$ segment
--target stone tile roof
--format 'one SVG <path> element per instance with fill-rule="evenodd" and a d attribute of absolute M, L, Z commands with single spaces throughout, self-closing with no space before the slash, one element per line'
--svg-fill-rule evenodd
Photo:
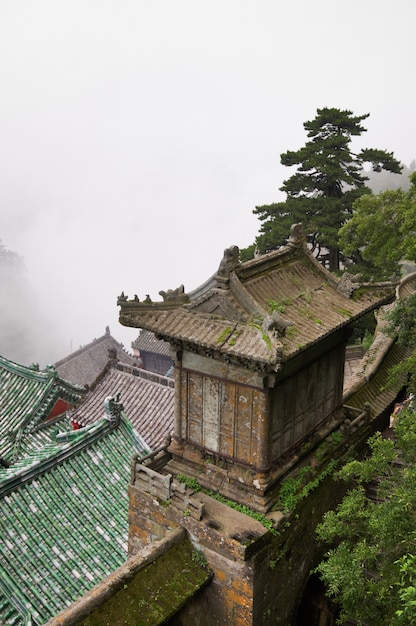
<path fill-rule="evenodd" d="M 232 362 L 249 363 L 264 371 L 278 370 L 281 364 L 358 318 L 394 297 L 394 287 L 390 284 L 357 284 L 346 273 L 342 279 L 338 279 L 317 262 L 307 248 L 305 237 L 297 225 L 293 230 L 288 246 L 244 263 L 238 261 L 238 248 L 234 246 L 227 250 L 216 274 L 198 289 L 186 295 L 181 287 L 173 292 L 160 292 L 164 297 L 164 302 L 129 300 L 123 293 L 119 298 L 121 324 L 145 328 L 156 333 L 174 345 L 186 345 L 191 349 L 218 356 Z"/>
<path fill-rule="evenodd" d="M 360 386 L 350 389 L 348 394 L 344 394 L 344 402 L 348 405 L 358 409 L 363 409 L 366 403 L 370 403 L 371 418 L 373 419 L 378 417 L 384 413 L 388 407 L 394 403 L 401 388 L 405 382 L 404 380 L 393 385 L 388 385 L 389 377 L 389 370 L 409 356 L 412 352 L 407 348 L 394 343 L 389 349 L 381 363 L 380 362 L 373 377 L 369 380 L 363 379 L 364 384 Z"/>
<path fill-rule="evenodd" d="M 149 352 L 166 356 L 170 357 L 170 347 L 169 343 L 157 338 L 153 333 L 147 330 L 143 329 L 140 333 L 136 340 L 132 341 L 132 348 L 141 351 Z"/>
<path fill-rule="evenodd" d="M 116 392 L 120 392 L 124 409 L 134 427 L 150 448 L 155 449 L 161 446 L 167 436 L 173 432 L 174 414 L 174 383 L 172 379 L 168 378 L 136 368 L 128 368 L 127 372 L 111 368 L 93 390 L 89 392 L 85 400 L 71 415 L 71 419 L 83 425 L 91 424 L 102 416 L 103 402 L 108 395 Z"/>
<path fill-rule="evenodd" d="M 137 360 L 125 350 L 123 346 L 112 337 L 107 326 L 105 334 L 97 339 L 79 349 L 63 359 L 54 364 L 61 377 L 78 384 L 92 386 L 102 373 L 110 358 L 133 365 Z"/>
<path fill-rule="evenodd" d="M 374 340 L 372 345 L 356 367 L 354 373 L 344 391 L 343 398 L 345 403 L 356 408 L 362 408 L 366 402 L 370 404 L 372 417 L 376 417 L 382 414 L 395 400 L 399 391 L 406 381 L 402 380 L 393 385 L 389 384 L 389 373 L 391 368 L 410 356 L 412 352 L 411 348 L 397 344 L 395 337 L 387 335 L 385 331 L 388 322 L 386 316 L 395 305 L 396 301 L 382 308 L 378 313 L 378 322 Z M 416 273 L 404 277 L 396 289 L 396 298 L 403 300 L 416 292 Z"/>
<path fill-rule="evenodd" d="M 149 450 L 135 432 L 123 413 L 119 425 L 114 429 L 105 417 L 89 427 L 78 430 L 62 433 L 31 455 L 20 461 L 12 468 L 0 468 L 0 493 L 1 501 L 0 532 L 2 537 L 0 567 L 0 623 L 17 624 L 31 623 L 40 625 L 81 596 L 125 561 L 127 557 L 128 511 L 127 489 L 130 473 L 130 461 L 133 453 L 147 454 Z"/>
<path fill-rule="evenodd" d="M 19 365 L 0 356 L 0 387 L 1 391 L 0 414 L 0 456 L 12 463 L 26 453 L 36 445 L 36 439 L 32 436 L 34 432 L 38 432 L 37 438 L 42 439 L 42 430 L 38 429 L 51 417 L 60 415 L 70 406 L 76 406 L 86 393 L 85 388 L 68 382 L 60 377 L 52 366 L 43 371 L 39 371 L 29 367 Z"/>

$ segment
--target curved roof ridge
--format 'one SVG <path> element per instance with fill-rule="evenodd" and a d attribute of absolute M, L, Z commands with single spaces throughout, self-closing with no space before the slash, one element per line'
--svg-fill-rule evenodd
<path fill-rule="evenodd" d="M 8 468 L 4 468 L 1 472 L 0 479 L 0 494 L 2 497 L 14 489 L 19 485 L 31 480 L 39 475 L 39 473 L 51 468 L 72 454 L 89 445 L 98 437 L 103 435 L 106 431 L 111 429 L 110 421 L 103 417 L 102 419 L 82 429 L 74 431 L 68 431 L 54 441 L 48 442 L 41 448 L 34 451 L 29 455 L 21 458 Z"/>
<path fill-rule="evenodd" d="M 348 401 L 355 393 L 363 387 L 376 375 L 390 351 L 396 342 L 396 337 L 388 335 L 385 331 L 388 324 L 387 316 L 389 312 L 393 310 L 399 300 L 401 300 L 408 296 L 411 292 L 416 293 L 416 272 L 404 277 L 396 287 L 396 299 L 392 302 L 384 306 L 380 307 L 377 318 L 377 325 L 375 333 L 374 341 L 361 360 L 360 367 L 356 372 L 350 386 L 344 391 L 344 402 Z"/>
<path fill-rule="evenodd" d="M 215 273 L 199 286 L 188 293 L 189 298 L 192 303 L 204 297 L 212 289 L 216 287 L 216 273 Z"/>
<path fill-rule="evenodd" d="M 94 339 L 89 343 L 79 347 L 78 349 L 54 363 L 55 366 L 58 367 L 67 363 L 74 358 L 85 352 L 90 350 L 99 344 L 109 339 L 116 343 L 125 354 L 127 358 L 131 360 L 132 356 L 126 351 L 124 345 L 116 340 L 111 334 L 106 332 L 105 334 L 99 337 Z"/>
<path fill-rule="evenodd" d="M 42 382 L 46 382 L 56 377 L 65 382 L 64 380 L 59 377 L 55 367 L 53 365 L 49 365 L 41 370 L 35 365 L 28 366 L 21 364 L 19 364 L 5 357 L 0 356 L 0 367 L 12 373 L 22 377 L 28 378 Z"/>

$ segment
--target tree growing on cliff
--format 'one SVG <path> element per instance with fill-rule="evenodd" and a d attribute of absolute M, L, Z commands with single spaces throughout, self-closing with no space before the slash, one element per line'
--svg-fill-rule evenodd
<path fill-rule="evenodd" d="M 316 118 L 303 124 L 309 141 L 301 148 L 281 154 L 281 163 L 286 166 L 298 166 L 297 171 L 284 182 L 280 190 L 285 192 L 287 197 L 285 202 L 256 207 L 254 211 L 262 223 L 256 242 L 257 248 L 262 252 L 280 245 L 286 238 L 292 223 L 303 222 L 309 241 L 315 249 L 325 248 L 328 252 L 329 269 L 334 270 L 339 269 L 339 253 L 338 230 L 351 216 L 353 202 L 362 195 L 371 191 L 365 186 L 367 178 L 363 171 L 363 163 L 371 163 L 373 171 L 379 172 L 383 170 L 400 173 L 401 166 L 391 153 L 377 149 L 363 149 L 357 153 L 352 152 L 350 145 L 353 137 L 362 135 L 367 129 L 361 124 L 370 114 L 355 116 L 352 111 L 333 108 L 318 108 Z"/>
<path fill-rule="evenodd" d="M 337 509 L 327 513 L 317 531 L 319 538 L 332 546 L 317 569 L 331 596 L 341 605 L 341 624 L 344 619 L 354 619 L 359 623 L 395 626 L 405 626 L 416 623 L 416 423 L 415 402 L 414 398 L 405 410 L 400 413 L 394 424 L 395 439 L 385 439 L 379 432 L 369 440 L 370 454 L 366 460 L 349 462 L 339 473 L 338 478 L 350 482 L 351 488 Z M 408 399 L 416 397 L 416 293 L 399 302 L 387 315 L 387 334 L 394 336 L 399 344 L 413 350 L 412 354 L 389 371 L 390 384 L 407 381 Z M 369 484 L 372 488 L 373 499 L 370 495 Z"/>
<path fill-rule="evenodd" d="M 378 432 L 369 442 L 371 453 L 367 460 L 350 462 L 339 472 L 339 478 L 348 481 L 352 487 L 336 510 L 328 512 L 317 530 L 319 539 L 332 545 L 325 558 L 316 569 L 325 584 L 329 595 L 338 601 L 341 608 L 339 623 L 349 620 L 356 620 L 358 624 L 376 624 L 380 626 L 407 626 L 416 622 L 416 415 L 409 410 L 401 414 L 395 430 L 396 441 L 384 438 Z M 376 499 L 369 498 L 367 485 L 373 483 L 376 487 Z"/>

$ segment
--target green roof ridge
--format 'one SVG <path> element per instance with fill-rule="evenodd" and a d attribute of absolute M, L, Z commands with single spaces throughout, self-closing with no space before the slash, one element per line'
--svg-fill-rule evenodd
<path fill-rule="evenodd" d="M 16 464 L 4 470 L 0 476 L 0 497 L 3 497 L 25 482 L 29 481 L 60 463 L 65 459 L 90 445 L 107 431 L 111 430 L 112 426 L 106 418 L 101 418 L 99 421 L 75 432 L 80 433 L 79 436 L 69 441 L 61 441 L 47 444 L 41 449 L 36 451 Z"/>
<path fill-rule="evenodd" d="M 49 443 L 17 468 L 25 480 L 3 498 L 0 525 L 3 541 L 3 559 L 0 565 L 0 580 L 5 573 L 19 589 L 22 602 L 19 610 L 10 602 L 13 591 L 12 585 L 0 587 L 0 623 L 24 624 L 30 614 L 34 624 L 44 623 L 63 608 L 76 600 L 127 560 L 128 534 L 128 485 L 130 473 L 130 456 L 138 451 L 141 457 L 150 451 L 135 431 L 125 414 L 121 412 L 121 418 L 117 427 L 105 418 L 90 426 L 68 433 L 70 441 Z M 4 470 L 6 474 L 14 471 L 17 467 Z M 24 617 L 21 611 L 27 607 Z"/>
<path fill-rule="evenodd" d="M 85 390 L 84 386 L 68 381 L 60 377 L 55 367 L 49 364 L 44 370 L 33 369 L 35 368 L 16 363 L 0 355 L 0 366 L 12 373 L 34 380 L 44 382 L 50 380 L 58 379 L 63 385 L 80 390 Z"/>
<path fill-rule="evenodd" d="M 26 602 L 25 598 L 21 593 L 18 587 L 7 574 L 4 570 L 0 579 L 0 589 L 4 597 L 8 599 L 8 603 L 11 604 L 21 617 L 26 620 L 30 617 L 30 610 L 26 606 Z"/>

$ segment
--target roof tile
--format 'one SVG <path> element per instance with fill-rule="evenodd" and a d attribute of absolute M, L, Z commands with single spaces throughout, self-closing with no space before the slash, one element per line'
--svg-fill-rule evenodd
<path fill-rule="evenodd" d="M 19 471 L 28 479 L 2 498 L 2 515 L 0 521 L 0 533 L 5 539 L 1 545 L 0 622 L 22 624 L 30 613 L 37 623 L 43 623 L 81 596 L 95 584 L 123 563 L 127 559 L 128 505 L 127 487 L 130 473 L 130 460 L 133 453 L 139 451 L 142 455 L 148 451 L 137 436 L 126 418 L 122 416 L 119 426 L 113 430 L 105 419 L 89 428 L 81 429 L 70 442 L 51 443 L 36 454 L 34 460 L 29 458 L 22 462 Z M 7 488 L 12 470 L 0 469 L 3 489 Z M 35 465 L 40 471 L 31 480 L 29 472 Z M 51 455 L 56 459 L 49 467 L 42 465 Z M 101 435 L 91 443 L 90 439 L 94 430 Z M 66 457 L 57 462 L 58 454 L 67 451 Z M 15 587 L 19 590 L 18 597 L 12 593 Z"/>

